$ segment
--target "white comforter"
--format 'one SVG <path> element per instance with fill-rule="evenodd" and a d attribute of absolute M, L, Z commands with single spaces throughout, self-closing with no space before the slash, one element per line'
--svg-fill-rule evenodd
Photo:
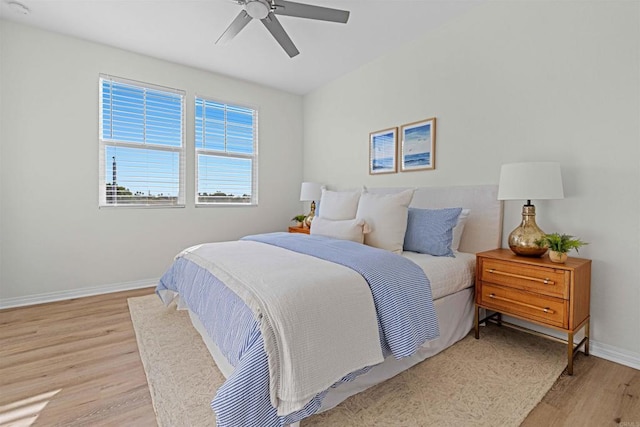
<path fill-rule="evenodd" d="M 434 301 L 445 296 L 453 294 L 461 290 L 473 286 L 475 274 L 475 263 L 476 259 L 475 254 L 456 252 L 454 257 L 441 257 L 405 251 L 402 256 L 412 261 L 421 268 L 429 279 L 431 284 L 432 297 Z"/>
<path fill-rule="evenodd" d="M 361 275 L 344 266 L 270 245 L 245 240 L 196 246 L 186 250 L 180 255 L 208 270 L 244 300 L 259 320 L 269 364 L 271 402 L 281 416 L 301 409 L 313 396 L 329 387 L 348 373 L 383 361 L 374 302 L 368 285 Z M 247 259 L 251 260 L 251 269 L 247 268 Z"/>

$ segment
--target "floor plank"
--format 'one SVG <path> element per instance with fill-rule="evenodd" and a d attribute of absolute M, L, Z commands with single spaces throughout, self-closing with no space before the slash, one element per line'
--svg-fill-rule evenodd
<path fill-rule="evenodd" d="M 116 293 L 0 311 L 0 426 L 32 425 L 37 426 L 156 426 L 155 416 L 128 309 L 127 298 L 151 294 L 154 288 Z"/>
<path fill-rule="evenodd" d="M 640 371 L 596 357 L 579 353 L 575 360 L 573 377 L 563 374 L 523 423 L 522 427 L 583 425 L 588 426 L 615 426 L 640 427 Z"/>
<path fill-rule="evenodd" d="M 149 288 L 0 311 L 0 426 L 156 426 L 155 416 L 128 309 L 127 298 L 150 294 L 154 289 Z M 553 426 L 607 426 L 640 427 L 640 371 L 595 357 L 580 354 L 576 357 L 574 376 L 563 375 L 523 423 L 522 427 Z"/>

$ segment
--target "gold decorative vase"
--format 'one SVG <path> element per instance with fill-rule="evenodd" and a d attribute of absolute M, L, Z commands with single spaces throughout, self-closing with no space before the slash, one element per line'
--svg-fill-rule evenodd
<path fill-rule="evenodd" d="M 304 225 L 309 228 L 311 228 L 311 225 L 315 215 L 316 206 L 315 201 L 312 201 L 311 204 L 310 212 L 307 216 L 304 221 Z"/>
<path fill-rule="evenodd" d="M 541 239 L 545 234 L 537 225 L 535 219 L 535 205 L 528 204 L 523 206 L 522 213 L 522 221 L 520 225 L 510 233 L 508 240 L 509 248 L 517 255 L 531 257 L 540 257 L 547 252 L 547 248 L 537 246 L 536 241 Z"/>

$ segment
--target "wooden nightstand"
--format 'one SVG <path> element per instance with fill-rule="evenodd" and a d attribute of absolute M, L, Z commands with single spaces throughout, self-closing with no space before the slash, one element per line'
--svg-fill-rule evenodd
<path fill-rule="evenodd" d="M 310 234 L 310 228 L 306 227 L 304 227 L 290 226 L 288 230 L 291 233 L 295 233 Z"/>
<path fill-rule="evenodd" d="M 479 339 L 479 324 L 491 320 L 562 342 L 567 344 L 568 354 L 567 373 L 573 375 L 573 360 L 575 352 L 584 344 L 584 354 L 589 355 L 589 337 L 591 260 L 570 257 L 565 264 L 552 263 L 547 256 L 540 258 L 532 258 L 517 256 L 508 249 L 498 249 L 477 254 L 476 266 L 475 315 L 475 338 Z M 568 334 L 567 341 L 501 321 L 502 313 L 563 332 Z M 584 327 L 584 338 L 574 347 L 574 334 Z M 479 319 L 480 308 L 495 312 L 483 319 Z"/>

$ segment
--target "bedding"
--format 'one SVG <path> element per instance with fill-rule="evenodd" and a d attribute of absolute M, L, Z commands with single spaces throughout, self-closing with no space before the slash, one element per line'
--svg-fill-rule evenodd
<path fill-rule="evenodd" d="M 166 304 L 177 293 L 202 321 L 211 336 L 235 370 L 218 392 L 212 403 L 219 425 L 285 425 L 303 418 L 317 411 L 329 386 L 350 381 L 390 354 L 397 358 L 411 356 L 425 341 L 437 337 L 438 331 L 428 280 L 421 268 L 411 261 L 388 252 L 347 241 L 318 236 L 306 236 L 284 233 L 254 236 L 233 244 L 204 245 L 187 251 L 180 256 L 160 281 L 157 292 Z M 269 290 L 293 270 L 309 274 L 305 267 L 290 269 L 272 261 L 276 253 L 281 263 L 306 257 L 314 259 L 310 264 L 326 266 L 328 260 L 358 271 L 367 280 L 378 318 L 370 321 L 350 308 L 354 298 L 341 296 L 335 288 L 345 287 L 343 281 L 323 271 L 314 275 L 321 277 L 327 276 L 330 288 L 320 287 L 321 292 L 295 300 L 294 305 L 301 304 L 297 325 L 306 330 L 283 339 L 275 330 L 280 326 L 291 327 L 296 323 L 270 318 L 271 307 L 252 299 L 253 295 L 243 295 L 246 309 L 232 297 L 236 292 L 220 291 L 225 288 L 244 294 L 261 293 L 269 299 Z M 358 361 L 358 369 L 351 366 L 344 373 L 321 377 L 329 383 L 309 382 L 322 387 L 309 397 L 307 385 L 308 369 L 318 374 L 337 365 L 344 367 L 344 358 L 349 355 L 362 358 L 362 344 L 355 344 L 353 336 L 347 338 L 352 348 L 337 351 L 331 346 L 352 324 L 365 324 L 376 331 L 378 336 L 359 339 L 375 346 L 377 351 L 372 362 Z M 285 349 L 297 341 L 304 347 L 315 337 L 308 329 L 326 337 L 330 335 L 313 325 L 320 318 L 339 325 L 340 330 L 302 358 L 300 362 L 281 360 L 283 348 L 274 347 L 267 342 L 283 343 Z M 242 334 L 215 325 L 207 311 L 210 307 L 213 312 L 237 325 L 244 325 Z M 249 247 L 254 251 L 270 254 L 257 263 L 253 262 L 259 254 L 253 253 L 251 269 L 247 269 L 245 249 Z M 270 304 L 279 304 L 283 297 L 274 290 Z M 292 286 L 285 285 L 285 290 L 293 294 L 302 294 Z M 327 297 L 317 294 L 332 294 L 332 300 L 318 306 Z M 239 286 L 243 281 L 252 281 L 246 291 Z M 314 309 L 327 312 L 320 316 L 310 316 Z M 341 303 L 350 307 L 337 310 L 332 305 Z M 255 281 L 265 285 L 263 290 L 256 290 Z M 282 373 L 280 363 L 293 371 Z M 339 310 L 349 319 L 333 315 Z M 216 257 L 214 266 L 205 256 Z M 297 275 L 291 283 L 304 281 Z M 314 371 L 316 362 L 323 367 Z M 320 357 L 313 361 L 311 352 Z M 290 394 L 299 388 L 302 393 Z M 262 268 L 268 265 L 266 276 Z"/>
<path fill-rule="evenodd" d="M 466 223 L 470 213 L 470 209 L 463 208 L 459 216 L 458 215 L 458 220 L 453 230 L 453 234 L 452 243 L 451 247 L 454 252 L 459 250 L 460 244 Z"/>
<path fill-rule="evenodd" d="M 364 220 L 370 228 L 370 232 L 364 236 L 364 243 L 367 245 L 391 251 L 397 253 L 401 253 L 403 249 L 403 244 L 407 226 L 408 212 L 408 207 L 411 202 L 414 192 L 413 188 L 393 194 L 374 194 L 367 191 L 363 191 L 359 201 L 356 218 Z"/>
<path fill-rule="evenodd" d="M 444 256 L 453 257 L 454 255 L 452 248 L 453 236 L 453 230 L 457 223 L 463 208 L 429 209 L 425 209 L 409 208 L 408 213 L 407 229 L 404 240 L 403 250 L 429 254 L 436 256 Z"/>
<path fill-rule="evenodd" d="M 401 255 L 412 261 L 419 266 L 423 270 L 430 281 L 432 294 L 434 301 L 457 292 L 470 287 L 474 283 L 475 273 L 475 255 L 461 252 L 456 252 L 456 257 L 441 257 L 406 251 Z"/>
<path fill-rule="evenodd" d="M 364 234 L 369 231 L 364 220 L 351 219 L 349 220 L 331 220 L 320 217 L 314 218 L 310 232 L 311 235 L 321 235 L 338 239 L 350 240 L 362 244 L 364 241 Z"/>
<path fill-rule="evenodd" d="M 412 356 L 396 360 L 393 356 L 386 357 L 383 363 L 376 365 L 349 381 L 339 383 L 327 390 L 316 413 L 332 409 L 350 397 L 390 378 L 439 353 L 458 341 L 467 336 L 473 324 L 474 304 L 474 288 L 470 287 L 433 301 L 440 327 L 440 337 L 435 340 L 428 341 Z M 209 337 L 202 323 L 194 313 L 189 310 L 189 316 L 193 326 L 201 336 L 213 358 L 226 379 L 232 374 L 233 368 L 221 354 L 219 350 Z M 289 427 L 299 427 L 299 423 L 295 423 Z M 302 424 L 306 424 L 303 419 Z"/>
<path fill-rule="evenodd" d="M 280 426 L 294 424 L 312 414 L 332 408 L 350 396 L 389 378 L 441 351 L 464 337 L 471 328 L 473 320 L 473 277 L 475 270 L 475 258 L 473 253 L 498 247 L 502 240 L 502 203 L 497 200 L 497 186 L 470 186 L 466 187 L 432 187 L 415 189 L 410 206 L 423 209 L 434 209 L 464 206 L 453 233 L 452 247 L 456 258 L 439 257 L 409 252 L 402 253 L 402 257 L 412 261 L 422 269 L 431 280 L 433 304 L 436 310 L 440 337 L 426 342 L 410 356 L 396 359 L 382 338 L 379 343 L 385 362 L 359 369 L 344 376 L 327 389 L 315 395 L 298 411 L 282 416 L 271 403 L 269 365 L 259 324 L 252 310 L 232 291 L 206 269 L 182 257 L 178 257 L 163 278 L 157 289 L 158 295 L 167 303 L 175 297 L 179 307 L 188 308 L 193 321 L 227 380 L 218 390 L 212 404 L 220 426 Z M 407 188 L 380 188 L 367 190 L 371 195 L 392 196 L 402 192 Z M 219 322 L 215 317 L 201 314 L 207 304 L 227 323 Z M 378 337 L 384 336 L 378 321 Z M 246 267 L 251 269 L 251 263 L 247 259 Z M 315 239 L 320 236 L 304 236 Z M 179 291 L 171 290 L 174 285 Z"/>
<path fill-rule="evenodd" d="M 374 366 L 365 373 L 348 382 L 341 383 L 339 387 L 331 388 L 324 397 L 318 412 L 322 412 L 333 408 L 351 396 L 393 377 L 430 357 L 434 356 L 467 336 L 473 325 L 474 303 L 474 287 L 469 287 L 453 294 L 434 300 L 434 304 L 437 314 L 440 327 L 440 337 L 435 340 L 428 341 L 413 355 L 407 358 L 397 359 L 388 356 L 383 363 Z M 425 386 L 429 386 L 427 381 Z"/>
<path fill-rule="evenodd" d="M 349 220 L 355 218 L 361 193 L 360 191 L 333 191 L 323 188 L 321 193 L 322 209 L 317 216 L 331 220 Z"/>

